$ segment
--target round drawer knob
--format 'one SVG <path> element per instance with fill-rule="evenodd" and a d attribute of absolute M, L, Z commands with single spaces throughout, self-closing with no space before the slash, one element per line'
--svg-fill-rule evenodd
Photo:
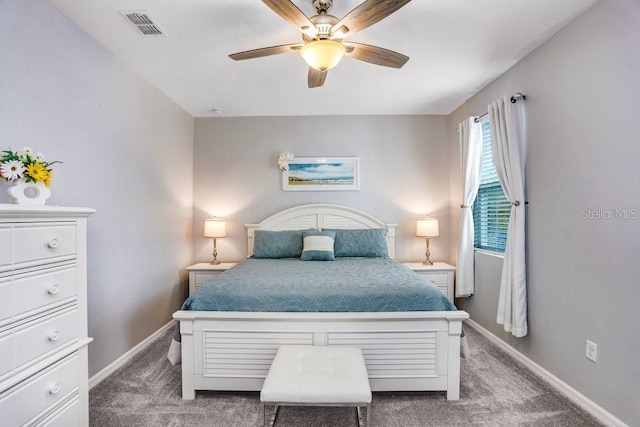
<path fill-rule="evenodd" d="M 54 249 L 58 247 L 59 245 L 59 241 L 57 238 L 53 238 L 47 243 L 47 247 L 51 249 Z"/>
<path fill-rule="evenodd" d="M 54 296 L 52 295 L 56 295 L 59 291 L 59 286 L 56 284 L 54 284 L 48 288 L 47 291 L 48 294 Z"/>
<path fill-rule="evenodd" d="M 54 383 L 56 384 L 51 385 L 49 389 L 49 394 L 54 395 L 58 393 L 59 393 L 61 388 L 59 383 Z"/>
<path fill-rule="evenodd" d="M 48 340 L 52 342 L 53 342 L 57 341 L 60 337 L 60 334 L 58 330 L 51 332 L 48 337 Z"/>

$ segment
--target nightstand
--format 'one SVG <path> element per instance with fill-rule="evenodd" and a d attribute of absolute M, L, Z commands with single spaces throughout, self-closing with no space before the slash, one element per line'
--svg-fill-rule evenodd
<path fill-rule="evenodd" d="M 425 265 L 421 263 L 402 263 L 406 266 L 420 275 L 430 280 L 448 297 L 451 302 L 454 302 L 454 275 L 456 268 L 443 262 L 434 262 L 434 265 Z"/>
<path fill-rule="evenodd" d="M 189 273 L 189 296 L 191 296 L 200 285 L 216 276 L 217 275 L 237 265 L 237 263 L 221 263 L 216 265 L 208 263 L 197 263 L 186 268 Z"/>

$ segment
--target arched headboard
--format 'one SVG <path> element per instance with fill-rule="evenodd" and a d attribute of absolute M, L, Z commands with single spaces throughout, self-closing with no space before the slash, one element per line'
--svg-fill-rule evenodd
<path fill-rule="evenodd" d="M 387 228 L 387 244 L 390 258 L 395 258 L 395 230 L 399 224 L 385 223 L 364 212 L 348 207 L 330 204 L 308 204 L 287 209 L 270 216 L 257 224 L 246 224 L 248 244 L 248 257 L 253 254 L 255 230 L 261 229 L 274 231 L 285 230 L 294 230 L 311 228 L 322 229 L 328 228 L 333 229 L 352 229 Z"/>

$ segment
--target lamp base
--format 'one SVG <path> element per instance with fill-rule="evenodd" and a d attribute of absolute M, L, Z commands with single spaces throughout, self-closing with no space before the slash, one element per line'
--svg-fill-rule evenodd
<path fill-rule="evenodd" d="M 213 250 L 213 254 L 212 252 L 213 257 L 212 261 L 209 263 L 212 265 L 219 265 L 220 263 L 221 262 L 217 260 L 217 251 L 216 238 L 213 238 L 214 247 Z"/>
<path fill-rule="evenodd" d="M 429 239 L 429 237 L 426 237 L 426 243 L 425 260 L 423 263 L 423 265 L 433 265 L 433 263 L 430 259 Z"/>

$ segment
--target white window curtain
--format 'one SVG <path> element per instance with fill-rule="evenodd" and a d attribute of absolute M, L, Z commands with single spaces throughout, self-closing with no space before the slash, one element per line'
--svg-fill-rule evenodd
<path fill-rule="evenodd" d="M 461 168 L 463 183 L 463 191 L 462 210 L 459 229 L 457 263 L 456 297 L 465 297 L 474 294 L 474 227 L 472 207 L 479 188 L 482 153 L 482 128 L 480 123 L 475 121 L 476 117 L 469 117 L 458 125 L 461 160 Z"/>
<path fill-rule="evenodd" d="M 507 96 L 487 106 L 492 136 L 493 160 L 506 197 L 512 204 L 508 226 L 498 305 L 497 323 L 504 325 L 504 330 L 517 337 L 527 336 L 527 306 L 525 237 L 525 169 L 526 143 L 524 119 L 524 105 L 522 101 L 514 102 Z"/>

